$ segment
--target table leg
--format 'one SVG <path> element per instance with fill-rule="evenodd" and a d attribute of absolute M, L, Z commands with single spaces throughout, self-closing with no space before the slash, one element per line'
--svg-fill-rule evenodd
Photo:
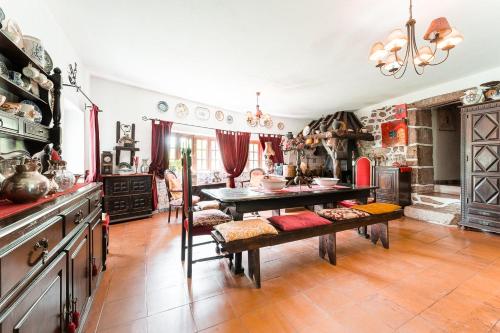
<path fill-rule="evenodd" d="M 358 228 L 358 232 L 359 234 L 364 236 L 367 239 L 371 238 L 370 237 L 368 233 L 368 226 L 366 226 Z M 368 197 L 365 197 L 359 200 L 361 204 L 367 204 L 368 202 Z"/>

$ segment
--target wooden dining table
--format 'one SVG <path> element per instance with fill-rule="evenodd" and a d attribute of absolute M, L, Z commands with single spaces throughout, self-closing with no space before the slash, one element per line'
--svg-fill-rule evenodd
<path fill-rule="evenodd" d="M 344 200 L 357 199 L 362 203 L 366 203 L 371 192 L 377 188 L 373 186 L 357 186 L 349 184 L 338 184 L 337 186 L 331 187 L 321 187 L 317 185 L 313 185 L 309 187 L 305 185 L 299 186 L 292 186 L 276 191 L 266 191 L 260 188 L 229 188 L 203 189 L 202 192 L 207 196 L 220 202 L 221 209 L 231 215 L 234 220 L 242 220 L 245 213 L 264 211 L 273 211 L 273 215 L 280 215 L 280 209 L 300 207 L 309 207 L 317 205 L 332 205 Z M 236 274 L 243 273 L 243 269 L 241 263 L 241 253 L 237 253 L 235 257 L 234 271 Z M 366 236 L 366 228 L 363 232 Z"/>

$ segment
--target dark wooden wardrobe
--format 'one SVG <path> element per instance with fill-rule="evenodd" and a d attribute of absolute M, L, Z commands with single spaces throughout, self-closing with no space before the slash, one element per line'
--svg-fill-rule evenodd
<path fill-rule="evenodd" d="M 462 219 L 460 224 L 464 226 L 493 232 L 500 233 L 500 101 L 494 101 L 469 106 L 465 106 L 461 108 L 462 128 L 462 197 Z"/>

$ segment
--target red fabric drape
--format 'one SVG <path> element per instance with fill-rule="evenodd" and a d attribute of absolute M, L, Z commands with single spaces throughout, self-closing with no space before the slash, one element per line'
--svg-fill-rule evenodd
<path fill-rule="evenodd" d="M 229 186 L 234 189 L 235 183 L 234 179 L 239 176 L 240 176 L 244 169 L 247 162 L 248 156 L 250 137 L 250 133 L 242 132 L 233 132 L 220 130 L 216 130 L 216 136 L 220 149 L 221 158 L 225 169 L 229 176 Z"/>
<path fill-rule="evenodd" d="M 100 180 L 100 151 L 99 128 L 99 124 L 98 117 L 99 109 L 96 105 L 92 105 L 92 107 L 90 110 L 90 143 L 91 151 L 89 172 L 87 178 L 84 180 L 87 182 L 94 182 Z"/>
<path fill-rule="evenodd" d="M 151 161 L 148 172 L 153 174 L 153 181 L 152 185 L 153 193 L 153 209 L 156 210 L 158 203 L 158 196 L 156 182 L 156 176 L 163 178 L 164 172 L 168 167 L 169 160 L 168 141 L 171 132 L 172 122 L 164 121 L 158 121 L 152 120 L 152 130 L 151 153 Z"/>
<path fill-rule="evenodd" d="M 282 139 L 282 135 L 273 135 L 259 134 L 259 139 L 262 149 L 266 148 L 265 147 L 265 142 L 270 142 L 272 143 L 272 147 L 275 152 L 275 156 L 272 156 L 271 159 L 274 163 L 284 163 L 284 159 L 282 150 L 280 144 Z"/>

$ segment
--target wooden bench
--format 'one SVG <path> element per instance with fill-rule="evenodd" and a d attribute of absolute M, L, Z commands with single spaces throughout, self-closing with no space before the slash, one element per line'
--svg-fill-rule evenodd
<path fill-rule="evenodd" d="M 389 249 L 389 233 L 388 222 L 402 217 L 404 211 L 399 210 L 389 213 L 372 215 L 365 217 L 332 222 L 331 224 L 318 226 L 291 231 L 279 231 L 277 235 L 266 235 L 245 239 L 228 242 L 225 241 L 218 231 L 213 230 L 211 234 L 213 238 L 219 245 L 221 250 L 229 254 L 248 251 L 248 273 L 257 288 L 261 287 L 260 274 L 260 254 L 259 249 L 263 247 L 272 246 L 319 236 L 319 255 L 322 259 L 327 255 L 331 264 L 336 265 L 336 233 L 342 231 L 364 227 L 371 225 L 371 234 L 370 236 L 372 243 L 376 244 L 380 238 L 384 248 Z"/>

